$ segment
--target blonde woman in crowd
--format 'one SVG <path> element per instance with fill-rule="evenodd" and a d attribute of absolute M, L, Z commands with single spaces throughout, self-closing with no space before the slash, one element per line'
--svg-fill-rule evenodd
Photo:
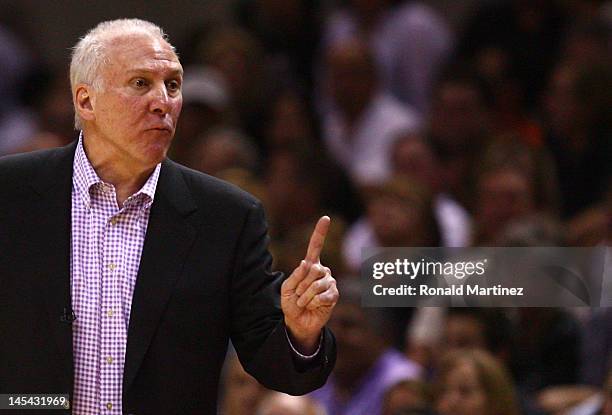
<path fill-rule="evenodd" d="M 519 408 L 514 389 L 508 374 L 502 365 L 489 353 L 479 350 L 467 350 L 463 349 L 448 353 L 442 360 L 439 367 L 435 404 L 436 411 L 441 415 L 520 415 Z"/>

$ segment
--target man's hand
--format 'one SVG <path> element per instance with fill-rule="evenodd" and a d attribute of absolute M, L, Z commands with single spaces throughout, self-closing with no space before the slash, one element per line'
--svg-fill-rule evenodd
<path fill-rule="evenodd" d="M 296 346 L 301 353 L 309 355 L 316 351 L 322 329 L 330 318 L 332 311 L 339 297 L 335 279 L 331 275 L 331 270 L 320 263 L 320 255 L 330 224 L 330 218 L 324 215 L 318 221 L 310 240 L 305 258 L 289 277 L 283 283 L 281 289 L 281 305 L 284 315 L 285 323 L 292 341 L 297 342 Z"/>

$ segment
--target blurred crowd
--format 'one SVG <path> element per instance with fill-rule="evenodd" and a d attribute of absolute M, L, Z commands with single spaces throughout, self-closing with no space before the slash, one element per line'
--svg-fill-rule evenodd
<path fill-rule="evenodd" d="M 388 415 L 436 413 L 442 415 L 612 414 L 612 309 L 473 309 L 469 308 L 363 309 L 359 302 L 357 277 L 363 246 L 610 246 L 612 233 L 612 2 L 600 0 L 475 0 L 461 25 L 451 24 L 443 11 L 424 0 L 238 0 L 232 6 L 229 20 L 209 22 L 172 38 L 185 69 L 182 113 L 170 157 L 190 167 L 232 182 L 257 196 L 266 206 L 276 269 L 290 273 L 305 251 L 309 234 L 319 215 L 329 214 L 333 221 L 322 259 L 340 283 L 341 299 L 330 323 L 338 341 L 338 362 L 327 386 L 307 397 L 292 397 L 265 390 L 246 374 L 235 356 L 228 357 L 222 390 L 224 414 Z M 0 25 L 0 155 L 65 145 L 77 137 L 66 68 L 55 68 L 45 63 L 18 25 Z"/>

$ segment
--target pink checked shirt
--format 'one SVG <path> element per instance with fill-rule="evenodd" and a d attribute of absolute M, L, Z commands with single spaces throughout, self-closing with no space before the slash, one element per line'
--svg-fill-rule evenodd
<path fill-rule="evenodd" d="M 142 188 L 127 199 L 120 209 L 117 204 L 114 186 L 103 182 L 98 176 L 86 156 L 81 136 L 76 150 L 73 167 L 72 209 L 71 282 L 72 305 L 76 319 L 73 323 L 74 388 L 72 407 L 74 414 L 81 415 L 97 414 L 122 415 L 122 382 L 128 330 L 132 298 L 151 208 L 156 190 L 161 164 L 157 166 Z"/>

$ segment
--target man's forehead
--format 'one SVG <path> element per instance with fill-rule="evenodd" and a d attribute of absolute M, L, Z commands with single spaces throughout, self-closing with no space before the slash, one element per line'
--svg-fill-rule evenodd
<path fill-rule="evenodd" d="M 140 59 L 146 59 L 167 61 L 180 65 L 178 57 L 168 42 L 160 37 L 156 37 L 146 34 L 135 33 L 137 34 L 132 34 L 118 35 L 109 41 L 109 46 L 108 55 L 111 61 L 115 59 L 122 60 L 129 62 L 134 62 Z"/>

